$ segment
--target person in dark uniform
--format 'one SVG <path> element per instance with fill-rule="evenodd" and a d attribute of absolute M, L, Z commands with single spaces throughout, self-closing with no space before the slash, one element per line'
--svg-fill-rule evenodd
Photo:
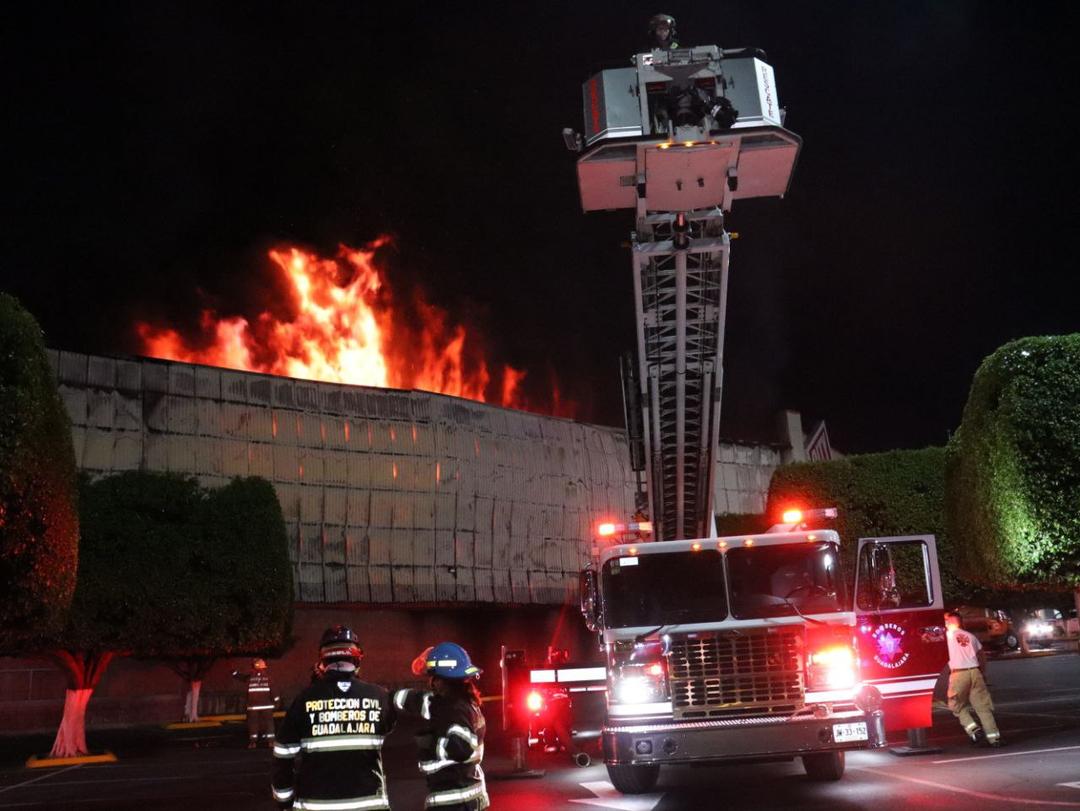
<path fill-rule="evenodd" d="M 419 767 L 426 779 L 429 793 L 424 808 L 435 808 L 441 811 L 481 811 L 491 806 L 480 764 L 484 754 L 485 720 L 480 707 L 480 696 L 475 683 L 482 671 L 472 664 L 466 651 L 454 642 L 442 642 L 424 652 L 413 664 L 414 674 L 428 673 L 431 691 L 403 689 L 394 692 L 394 704 L 398 710 L 424 719 L 427 723 L 417 735 Z"/>
<path fill-rule="evenodd" d="M 668 50 L 678 48 L 675 18 L 670 15 L 661 13 L 653 16 L 649 22 L 650 49 Z"/>
<path fill-rule="evenodd" d="M 381 756 L 385 736 L 393 729 L 398 715 L 388 693 L 381 687 L 361 681 L 356 675 L 363 653 L 355 635 L 349 628 L 339 625 L 326 630 L 320 644 L 320 659 L 325 667 L 323 675 L 298 695 L 287 712 L 274 750 L 273 797 L 281 808 L 306 809 L 333 809 L 337 811 L 365 811 L 390 808 Z"/>
<path fill-rule="evenodd" d="M 268 746 L 274 746 L 275 731 L 273 714 L 278 697 L 273 696 L 268 665 L 263 658 L 255 658 L 252 663 L 252 671 L 245 673 L 233 670 L 232 677 L 247 681 L 246 720 L 249 738 L 248 749 L 256 748 L 260 735 L 265 737 Z"/>

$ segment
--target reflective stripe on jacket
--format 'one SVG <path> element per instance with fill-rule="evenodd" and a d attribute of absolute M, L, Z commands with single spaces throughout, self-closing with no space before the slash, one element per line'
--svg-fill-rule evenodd
<path fill-rule="evenodd" d="M 404 689 L 394 692 L 394 703 L 397 710 L 422 718 L 427 722 L 416 737 L 420 772 L 424 774 L 429 792 L 425 807 L 434 807 L 476 801 L 479 809 L 487 808 L 490 803 L 486 790 L 484 775 L 480 766 L 484 752 L 485 720 L 479 707 L 465 699 L 443 697 L 428 691 Z"/>
<path fill-rule="evenodd" d="M 300 693 L 287 712 L 274 747 L 273 797 L 280 805 L 292 801 L 292 808 L 316 811 L 346 811 L 389 808 L 381 756 L 382 747 L 397 718 L 397 712 L 386 689 L 351 678 L 351 673 L 328 669 L 325 676 Z M 298 755 L 302 757 L 298 771 L 293 766 Z"/>

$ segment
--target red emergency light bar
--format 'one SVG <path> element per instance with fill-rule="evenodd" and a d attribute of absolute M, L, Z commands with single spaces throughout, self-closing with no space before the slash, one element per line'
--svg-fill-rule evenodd
<path fill-rule="evenodd" d="M 784 511 L 782 518 L 782 523 L 787 524 L 801 524 L 812 519 L 836 519 L 838 512 L 836 507 L 807 510 L 795 509 L 791 509 Z"/>
<path fill-rule="evenodd" d="M 596 530 L 598 537 L 607 538 L 628 533 L 650 533 L 654 530 L 651 521 L 637 521 L 639 522 L 620 523 L 605 522 L 598 525 Z"/>

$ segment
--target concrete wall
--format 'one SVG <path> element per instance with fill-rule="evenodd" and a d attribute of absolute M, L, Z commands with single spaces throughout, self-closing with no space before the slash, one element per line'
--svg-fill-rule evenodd
<path fill-rule="evenodd" d="M 760 514 L 765 512 L 769 484 L 772 474 L 782 462 L 783 449 L 779 446 L 742 444 L 721 442 L 716 460 L 715 493 L 715 513 Z"/>
<path fill-rule="evenodd" d="M 536 415 L 418 391 L 399 391 L 304 381 L 159 360 L 116 358 L 50 351 L 60 391 L 72 421 L 76 458 L 80 468 L 99 474 L 134 469 L 186 473 L 213 487 L 237 475 L 262 475 L 273 482 L 287 522 L 297 597 L 309 603 L 407 604 L 428 602 L 558 604 L 575 588 L 576 574 L 587 561 L 591 526 L 602 517 L 616 519 L 633 513 L 633 479 L 623 430 Z M 762 513 L 769 480 L 782 455 L 778 447 L 722 443 L 717 456 L 716 501 L 718 513 Z"/>
<path fill-rule="evenodd" d="M 260 475 L 273 481 L 287 522 L 298 599 L 314 603 L 415 603 L 436 601 L 559 604 L 573 586 L 587 554 L 591 523 L 599 516 L 629 515 L 633 504 L 624 433 L 620 430 L 510 410 L 423 392 L 387 390 L 302 381 L 149 359 L 122 359 L 52 351 L 60 391 L 72 421 L 77 464 L 94 474 L 139 469 L 192 474 L 211 487 L 238 475 Z"/>

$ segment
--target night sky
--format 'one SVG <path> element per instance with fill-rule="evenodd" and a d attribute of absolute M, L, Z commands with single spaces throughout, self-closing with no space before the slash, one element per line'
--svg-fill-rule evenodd
<path fill-rule="evenodd" d="M 395 246 L 382 252 L 394 286 L 413 286 L 485 335 L 492 359 L 528 369 L 532 386 L 543 386 L 553 371 L 586 420 L 622 424 L 617 356 L 634 345 L 632 285 L 626 248 L 633 213 L 581 214 L 573 162 L 559 134 L 563 126 L 581 127 L 580 84 L 599 68 L 622 66 L 646 44 L 646 20 L 657 10 L 677 16 L 681 43 L 761 47 L 769 53 L 789 127 L 805 140 L 790 194 L 783 200 L 739 202 L 727 224 L 734 232 L 722 434 L 767 440 L 780 407 L 827 420 L 833 444 L 847 453 L 942 444 L 957 424 L 979 360 L 1010 338 L 1080 330 L 1075 201 L 1080 153 L 1075 111 L 1079 32 L 1063 3 L 889 2 L 725 2 L 666 5 L 639 3 L 436 4 L 395 2 L 39 4 L 6 19 L 5 234 L 0 288 L 16 294 L 39 319 L 51 346 L 91 352 L 134 353 L 136 317 L 192 327 L 208 300 L 223 314 L 255 314 L 271 295 L 265 250 L 286 241 L 328 253 L 391 233 Z"/>

